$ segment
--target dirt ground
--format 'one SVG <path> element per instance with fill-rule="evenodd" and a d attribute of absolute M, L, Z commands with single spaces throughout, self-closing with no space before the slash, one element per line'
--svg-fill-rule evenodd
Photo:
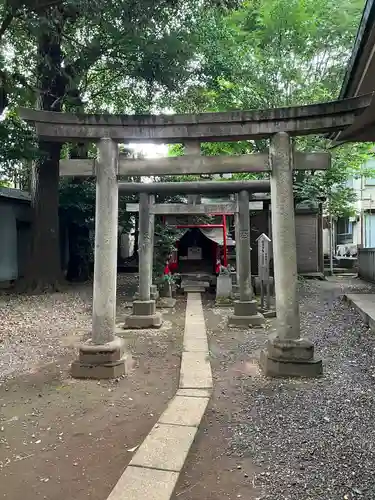
<path fill-rule="evenodd" d="M 7 310 L 8 329 L 0 347 L 0 359 L 5 367 L 0 388 L 0 497 L 15 500 L 37 500 L 41 499 L 56 500 L 102 500 L 107 497 L 134 453 L 157 420 L 177 388 L 184 321 L 185 301 L 180 298 L 174 311 L 163 310 L 164 324 L 162 329 L 139 332 L 129 332 L 124 335 L 134 360 L 134 367 L 128 377 L 106 382 L 74 380 L 69 375 L 69 365 L 76 355 L 75 343 L 88 333 L 84 327 L 71 339 L 75 326 L 89 324 L 91 291 L 84 287 L 54 297 L 21 299 L 20 304 L 15 297 L 9 299 L 15 310 L 16 322 L 20 325 L 19 316 L 26 301 L 29 311 L 34 299 L 37 305 L 28 315 L 27 331 L 24 340 L 19 332 L 15 337 L 18 346 L 16 355 L 7 352 L 12 348 L 9 322 L 12 318 L 11 311 Z M 46 326 L 46 318 L 51 311 L 51 302 L 64 305 L 63 326 L 52 325 L 44 341 L 40 323 Z M 125 303 L 134 291 L 134 284 L 122 284 L 120 279 L 118 317 L 119 321 L 128 310 Z M 76 313 L 66 313 L 66 305 L 74 295 L 74 303 L 80 302 Z M 27 359 L 28 346 L 32 352 L 43 353 L 36 364 L 37 356 Z M 11 357 L 14 361 L 15 372 L 6 361 Z M 58 356 L 50 354 L 55 342 Z M 59 315 L 55 309 L 54 322 L 58 321 Z"/>
<path fill-rule="evenodd" d="M 214 380 L 213 395 L 177 485 L 173 500 L 222 500 L 226 499 L 267 500 L 374 500 L 373 471 L 375 440 L 374 416 L 375 336 L 363 325 L 358 314 L 340 299 L 343 292 L 369 292 L 375 289 L 356 280 L 349 281 L 303 282 L 300 289 L 302 332 L 314 341 L 317 356 L 324 358 L 324 377 L 313 380 L 284 380 L 266 379 L 259 371 L 257 358 L 275 324 L 268 321 L 266 330 L 228 330 L 226 322 L 231 310 L 215 308 L 209 297 L 204 298 L 204 308 Z M 136 362 L 130 377 L 109 382 L 75 381 L 68 376 L 68 366 L 76 354 L 70 334 L 76 325 L 82 325 L 81 338 L 86 335 L 84 327 L 89 322 L 91 298 L 90 291 L 73 291 L 74 302 L 66 295 L 46 299 L 32 308 L 27 299 L 28 320 L 24 331 L 19 320 L 23 310 L 15 298 L 7 312 L 8 324 L 5 339 L 0 346 L 0 368 L 4 367 L 0 395 L 0 498 L 23 500 L 27 491 L 28 500 L 105 499 L 130 460 L 137 446 L 141 443 L 176 390 L 184 322 L 185 301 L 179 298 L 175 312 L 166 312 L 163 330 L 131 333 L 124 336 Z M 64 325 L 51 325 L 43 335 L 40 324 L 46 325 L 52 299 L 64 308 Z M 17 369 L 13 374 L 5 361 L 11 347 L 11 310 L 15 305 L 16 323 L 22 327 L 15 330 L 16 353 L 12 358 Z M 126 311 L 126 302 L 134 289 L 134 283 L 119 284 L 119 320 Z M 49 352 L 54 343 L 59 354 L 57 359 Z M 77 301 L 80 305 L 74 315 L 70 310 Z M 35 364 L 36 353 L 42 353 L 41 362 Z M 27 359 L 28 346 L 34 354 Z M 55 310 L 55 323 L 60 316 Z"/>
<path fill-rule="evenodd" d="M 333 500 L 352 499 L 373 500 L 375 496 L 373 473 L 375 434 L 372 418 L 375 410 L 374 386 L 375 368 L 375 336 L 362 323 L 358 314 L 342 301 L 341 295 L 344 291 L 369 293 L 371 288 L 358 280 L 329 282 L 307 282 L 301 285 L 301 330 L 315 342 L 317 356 L 324 358 L 324 377 L 315 380 L 292 379 L 266 379 L 259 371 L 257 358 L 267 339 L 267 332 L 260 331 L 227 330 L 226 321 L 229 310 L 215 309 L 212 302 L 206 301 L 204 308 L 214 380 L 213 395 L 175 490 L 173 500 L 219 500 L 240 498 L 250 500 Z M 274 324 L 269 322 L 268 328 L 271 332 Z"/>

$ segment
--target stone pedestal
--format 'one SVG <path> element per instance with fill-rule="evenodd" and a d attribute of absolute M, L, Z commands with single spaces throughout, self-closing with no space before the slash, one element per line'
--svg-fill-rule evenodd
<path fill-rule="evenodd" d="M 255 291 L 256 295 L 260 295 L 261 291 L 261 284 L 260 280 L 258 276 L 255 276 L 253 280 L 254 284 Z M 270 289 L 270 294 L 273 295 L 274 295 L 274 279 L 273 277 L 269 277 L 268 281 Z"/>
<path fill-rule="evenodd" d="M 314 359 L 314 347 L 312 343 L 305 339 L 291 340 L 284 340 L 277 337 L 273 339 L 270 339 L 267 346 L 267 350 L 261 352 L 260 359 L 260 365 L 265 375 L 273 377 L 316 377 L 322 375 L 323 372 L 322 361 Z"/>
<path fill-rule="evenodd" d="M 78 378 L 107 379 L 120 377 L 128 373 L 131 367 L 131 355 L 125 352 L 123 339 L 114 338 L 114 340 L 105 344 L 101 345 L 92 344 L 91 341 L 80 346 L 79 351 L 79 359 L 73 362 L 71 366 L 71 373 L 73 377 Z"/>
<path fill-rule="evenodd" d="M 218 276 L 217 280 L 216 289 L 216 300 L 219 301 L 224 299 L 230 299 L 231 298 L 232 288 L 232 279 L 230 274 L 227 274 L 223 273 Z"/>
<path fill-rule="evenodd" d="M 266 375 L 288 377 L 297 376 L 314 377 L 322 374 L 322 364 L 320 360 L 314 360 L 314 348 L 311 342 L 300 337 L 300 329 L 299 308 L 297 286 L 297 263 L 293 188 L 293 157 L 290 139 L 287 133 L 281 132 L 272 137 L 270 146 L 271 184 L 271 203 L 274 267 L 274 275 L 277 321 L 277 335 L 269 340 L 266 350 L 261 353 L 260 360 L 260 365 Z"/>
<path fill-rule="evenodd" d="M 154 300 L 150 300 L 144 301 L 139 300 L 133 302 L 133 308 L 132 315 L 126 317 L 125 320 L 124 328 L 131 329 L 141 329 L 156 328 L 160 328 L 162 323 L 162 318 L 160 314 L 156 312 L 156 304 Z"/>
<path fill-rule="evenodd" d="M 176 303 L 176 299 L 172 297 L 159 297 L 157 301 L 156 302 L 156 307 L 160 309 L 164 309 L 165 308 L 167 309 L 171 309 L 175 307 Z"/>
<path fill-rule="evenodd" d="M 263 315 L 265 319 L 269 319 L 276 318 L 277 314 L 276 315 L 276 310 L 271 308 L 272 309 L 269 309 L 259 308 L 259 312 Z"/>
<path fill-rule="evenodd" d="M 170 282 L 166 280 L 161 283 L 160 288 L 160 296 L 156 302 L 156 307 L 159 308 L 172 308 L 174 307 L 176 303 L 176 299 L 172 297 L 172 287 Z"/>
<path fill-rule="evenodd" d="M 150 299 L 156 301 L 159 297 L 159 292 L 157 286 L 158 285 L 151 285 L 150 290 Z"/>
<path fill-rule="evenodd" d="M 252 300 L 248 301 L 234 301 L 234 314 L 228 318 L 228 327 L 261 327 L 264 323 L 264 318 L 262 314 L 258 313 L 256 300 Z"/>

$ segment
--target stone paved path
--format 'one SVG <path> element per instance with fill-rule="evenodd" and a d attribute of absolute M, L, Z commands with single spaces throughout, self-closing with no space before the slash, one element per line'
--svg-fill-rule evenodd
<path fill-rule="evenodd" d="M 196 434 L 200 423 L 207 406 L 212 386 L 212 379 L 210 363 L 208 359 L 208 348 L 206 330 L 200 293 L 188 293 L 187 299 L 183 348 L 180 372 L 179 388 L 169 405 L 145 439 L 135 454 L 108 498 L 108 500 L 169 500 L 171 496 Z"/>

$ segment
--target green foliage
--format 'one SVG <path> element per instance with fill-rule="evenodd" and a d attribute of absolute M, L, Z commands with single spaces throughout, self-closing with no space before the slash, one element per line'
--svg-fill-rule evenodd
<path fill-rule="evenodd" d="M 155 232 L 154 255 L 154 273 L 158 276 L 162 277 L 167 258 L 171 255 L 172 251 L 176 248 L 175 244 L 183 234 L 184 230 L 173 227 L 166 224 L 161 217 L 156 217 L 155 222 Z"/>
<path fill-rule="evenodd" d="M 336 99 L 339 94 L 348 59 L 350 55 L 364 4 L 363 0 L 345 0 L 338 2 L 331 0 L 245 0 L 239 10 L 223 16 L 214 11 L 201 20 L 202 25 L 196 58 L 200 65 L 200 77 L 186 88 L 183 95 L 173 96 L 169 105 L 180 112 L 226 111 L 238 109 L 258 109 L 307 104 Z M 296 140 L 296 148 L 305 151 L 328 151 L 332 153 L 332 167 L 329 171 L 317 173 L 299 171 L 295 178 L 296 201 L 309 200 L 313 203 L 326 197 L 326 209 L 338 216 L 352 211 L 353 192 L 347 186 L 347 181 L 350 177 L 359 175 L 361 164 L 371 155 L 369 144 L 347 145 L 331 151 L 329 140 L 318 137 L 307 137 Z M 201 154 L 243 154 L 264 151 L 268 148 L 267 140 L 203 144 Z M 257 177 L 252 174 L 233 175 L 234 179 L 245 179 Z M 169 154 L 178 155 L 182 151 L 174 146 Z"/>
<path fill-rule="evenodd" d="M 38 149 L 33 131 L 22 122 L 14 111 L 9 111 L 0 123 L 0 177 L 6 185 L 13 183 L 18 186 L 25 188 L 27 184 L 28 176 L 28 172 L 31 162 L 39 157 L 41 153 Z"/>

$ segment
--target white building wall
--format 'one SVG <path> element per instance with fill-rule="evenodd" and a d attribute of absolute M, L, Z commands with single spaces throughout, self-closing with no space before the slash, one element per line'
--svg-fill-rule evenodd
<path fill-rule="evenodd" d="M 330 249 L 330 233 L 329 229 L 325 228 L 324 230 L 323 228 L 323 254 L 326 255 L 324 256 L 329 255 Z"/>
<path fill-rule="evenodd" d="M 355 209 L 358 217 L 353 222 L 353 244 L 367 246 L 375 244 L 375 233 L 373 237 L 372 235 L 375 231 L 374 229 L 375 219 L 375 178 L 363 177 L 364 178 L 353 179 L 348 182 L 349 186 L 353 187 L 357 197 L 357 201 L 355 203 Z M 363 166 L 366 168 L 370 168 L 375 170 L 375 160 L 370 160 Z M 362 220 L 364 226 L 362 231 Z M 374 213 L 374 217 L 372 217 L 372 212 Z"/>

